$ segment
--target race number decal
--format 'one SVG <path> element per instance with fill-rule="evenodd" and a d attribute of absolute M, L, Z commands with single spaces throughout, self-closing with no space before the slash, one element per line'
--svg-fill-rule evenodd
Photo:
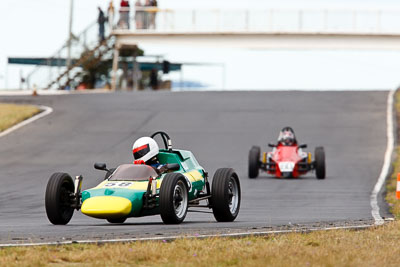
<path fill-rule="evenodd" d="M 132 183 L 134 182 L 109 182 L 105 184 L 104 187 L 114 187 L 123 188 L 128 187 L 134 184 Z"/>
<path fill-rule="evenodd" d="M 280 162 L 279 164 L 279 168 L 281 172 L 292 172 L 295 166 L 295 163 L 291 162 Z"/>

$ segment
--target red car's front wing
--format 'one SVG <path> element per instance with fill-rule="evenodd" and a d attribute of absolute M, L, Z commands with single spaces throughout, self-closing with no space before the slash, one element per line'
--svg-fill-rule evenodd
<path fill-rule="evenodd" d="M 307 158 L 301 157 L 298 152 L 299 148 L 297 145 L 292 146 L 288 146 L 278 145 L 274 151 L 269 153 L 271 157 L 265 158 L 265 163 L 261 163 L 261 168 L 269 174 L 273 175 L 278 178 L 285 177 L 297 178 L 300 176 L 305 174 L 314 169 L 314 162 L 310 162 L 311 155 Z M 293 163 L 294 167 L 291 171 L 287 172 L 282 172 L 279 167 L 279 163 Z"/>

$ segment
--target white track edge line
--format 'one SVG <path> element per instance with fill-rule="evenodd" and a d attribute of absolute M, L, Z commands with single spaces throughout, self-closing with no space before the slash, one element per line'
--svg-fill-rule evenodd
<path fill-rule="evenodd" d="M 7 135 L 30 123 L 31 123 L 43 117 L 48 115 L 53 112 L 53 109 L 51 107 L 45 106 L 41 106 L 41 105 L 36 107 L 43 111 L 34 116 L 21 122 L 2 132 L 0 132 L 0 137 L 6 136 Z"/>
<path fill-rule="evenodd" d="M 388 95 L 387 102 L 387 146 L 384 158 L 384 161 L 380 175 L 371 194 L 370 199 L 371 209 L 372 207 L 371 213 L 375 221 L 375 225 L 382 225 L 384 222 L 383 218 L 380 215 L 380 209 L 378 203 L 378 195 L 382 188 L 385 182 L 390 170 L 391 160 L 393 152 L 394 147 L 393 124 L 393 102 L 395 90 L 391 90 Z"/>
<path fill-rule="evenodd" d="M 365 225 L 345 226 L 333 227 L 304 229 L 284 230 L 265 231 L 236 233 L 220 234 L 191 235 L 187 236 L 174 236 L 139 238 L 112 239 L 94 240 L 86 240 L 51 242 L 25 243 L 19 243 L 0 244 L 0 248 L 3 247 L 20 247 L 43 246 L 63 245 L 80 244 L 92 244 L 115 243 L 124 243 L 146 241 L 171 241 L 181 239 L 198 239 L 218 237 L 223 237 L 225 238 L 230 237 L 235 238 L 254 236 L 262 236 L 278 234 L 299 233 L 313 232 L 320 231 L 343 230 L 360 230 L 372 227 L 375 225 L 373 224 L 363 224 Z"/>

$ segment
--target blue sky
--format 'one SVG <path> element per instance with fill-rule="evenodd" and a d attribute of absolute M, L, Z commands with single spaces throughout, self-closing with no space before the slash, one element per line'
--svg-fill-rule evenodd
<path fill-rule="evenodd" d="M 1 0 L 0 7 L 0 32 L 2 36 L 0 44 L 0 89 L 5 86 L 6 57 L 11 56 L 49 56 L 61 46 L 67 37 L 69 13 L 69 0 Z M 158 0 L 160 7 L 179 8 L 222 8 L 226 7 L 233 8 L 292 7 L 317 8 L 336 8 L 340 7 L 351 8 L 367 7 L 372 8 L 400 8 L 400 2 L 393 0 L 291 0 L 270 1 L 259 0 Z M 78 32 L 96 19 L 97 13 L 96 7 L 99 5 L 105 8 L 109 1 L 105 0 L 75 0 L 74 32 Z M 145 48 L 152 53 L 165 54 L 172 59 L 183 60 L 181 55 L 176 56 L 176 49 L 170 48 L 160 51 L 158 46 Z M 397 67 L 397 62 L 387 62 L 392 58 L 397 60 L 397 53 L 391 54 L 386 52 L 381 55 L 385 59 L 383 68 L 387 68 L 389 72 Z M 347 58 L 357 66 L 358 58 L 363 59 L 367 52 L 362 53 L 342 52 L 339 57 Z M 10 87 L 15 86 L 19 71 L 17 67 L 8 67 L 8 83 Z M 240 70 L 234 68 L 232 61 L 228 66 L 227 84 L 235 84 L 235 81 L 229 81 L 230 77 L 235 77 Z M 310 56 L 309 52 L 293 52 L 288 51 L 285 55 L 291 58 L 301 59 Z M 259 58 L 258 54 L 248 51 L 240 54 L 240 58 L 248 65 L 250 58 Z M 331 53 L 323 53 L 316 51 L 318 57 L 323 56 L 328 61 L 337 57 Z M 275 54 L 267 50 L 265 54 L 266 58 L 278 60 L 279 56 L 285 56 L 281 54 Z M 372 52 L 372 58 L 376 58 L 380 63 L 378 54 Z M 196 57 L 187 57 L 187 61 L 196 61 Z M 219 57 L 217 62 L 225 63 L 223 57 Z M 193 75 L 189 73 L 185 76 L 191 79 Z M 291 73 L 282 73 L 285 77 Z M 349 84 L 357 84 L 349 80 Z M 210 72 L 217 72 L 220 70 L 213 70 Z M 213 75 L 220 77 L 220 73 Z M 234 50 L 229 53 L 238 53 Z M 270 85 L 275 87 L 275 82 Z M 309 83 L 304 83 L 305 88 Z M 28 72 L 25 68 L 24 74 Z M 115 0 L 115 5 L 119 2 Z M 382 78 L 387 80 L 387 76 Z M 379 84 L 379 79 L 375 82 Z M 226 58 L 230 56 L 225 54 Z M 217 50 L 216 54 L 220 54 Z"/>

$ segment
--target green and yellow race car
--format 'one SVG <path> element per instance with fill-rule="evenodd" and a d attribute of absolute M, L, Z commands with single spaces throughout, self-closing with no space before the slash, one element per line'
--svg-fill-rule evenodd
<path fill-rule="evenodd" d="M 47 185 L 45 196 L 45 205 L 47 216 L 50 222 L 57 225 L 65 225 L 71 220 L 74 210 L 80 210 L 84 214 L 93 218 L 104 219 L 111 223 L 122 223 L 128 218 L 160 214 L 164 224 L 179 224 L 184 220 L 189 209 L 204 208 L 211 209 L 217 222 L 230 222 L 235 220 L 239 212 L 241 199 L 241 191 L 239 177 L 232 168 L 221 168 L 217 170 L 213 177 L 211 189 L 208 179 L 208 174 L 199 164 L 192 153 L 184 150 L 172 149 L 171 140 L 166 132 L 156 132 L 150 138 L 160 135 L 166 148 L 160 150 L 157 157 L 162 167 L 158 168 L 141 164 L 123 164 L 114 169 L 108 169 L 104 163 L 98 163 L 94 165 L 95 169 L 106 171 L 105 179 L 96 187 L 81 192 L 83 176 L 77 176 L 74 180 L 68 173 L 54 173 L 50 178 Z"/>

